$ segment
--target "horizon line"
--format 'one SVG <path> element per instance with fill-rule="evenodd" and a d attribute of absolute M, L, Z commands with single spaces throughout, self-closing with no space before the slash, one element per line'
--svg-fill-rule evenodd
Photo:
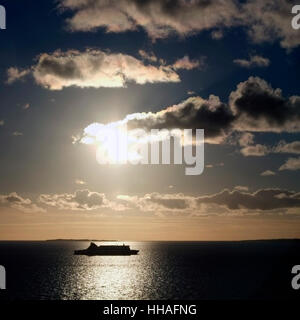
<path fill-rule="evenodd" d="M 269 238 L 249 239 L 245 239 L 235 240 L 237 239 L 229 240 L 120 240 L 98 239 L 63 239 L 57 238 L 59 239 L 37 239 L 33 240 L 23 239 L 13 239 L 9 240 L 5 239 L 0 239 L 0 242 L 48 242 L 55 241 L 60 242 L 67 241 L 98 242 L 240 242 L 261 241 L 291 241 L 300 240 L 300 238 Z"/>

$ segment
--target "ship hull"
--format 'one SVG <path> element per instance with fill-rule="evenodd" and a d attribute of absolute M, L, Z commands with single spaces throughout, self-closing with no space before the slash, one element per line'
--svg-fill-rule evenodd
<path fill-rule="evenodd" d="M 74 250 L 74 255 L 78 255 L 95 256 L 124 256 L 137 255 L 139 251 L 140 250 L 131 250 L 127 252 L 89 252 L 85 250 L 76 250 L 75 252 Z"/>

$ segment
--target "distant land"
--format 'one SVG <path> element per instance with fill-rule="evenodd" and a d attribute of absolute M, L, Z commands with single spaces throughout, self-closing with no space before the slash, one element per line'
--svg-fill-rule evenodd
<path fill-rule="evenodd" d="M 156 240 L 136 241 L 137 242 L 193 242 L 212 243 L 233 243 L 264 242 L 289 242 L 294 241 L 299 242 L 300 238 L 281 238 L 277 239 L 267 239 L 235 240 Z M 123 242 L 128 240 L 112 240 L 104 239 L 100 240 L 92 239 L 48 239 L 50 240 L 44 240 L 44 241 L 48 242 L 52 242 L 73 241 L 77 241 L 96 242 Z"/>
<path fill-rule="evenodd" d="M 116 242 L 119 240 L 110 240 L 104 239 L 100 240 L 92 239 L 48 239 L 50 240 L 46 240 L 44 241 L 51 242 L 68 241 L 79 241 L 96 242 Z"/>
<path fill-rule="evenodd" d="M 1 239 L 0 242 L 64 242 L 73 241 L 98 242 L 133 242 L 186 242 L 209 243 L 239 243 L 266 242 L 264 243 L 273 242 L 300 242 L 300 238 L 280 238 L 276 239 L 254 239 L 248 240 L 250 239 L 242 240 L 135 240 L 137 241 L 131 240 L 101 239 L 102 240 L 90 239 L 58 239 L 36 240 L 9 240 Z"/>

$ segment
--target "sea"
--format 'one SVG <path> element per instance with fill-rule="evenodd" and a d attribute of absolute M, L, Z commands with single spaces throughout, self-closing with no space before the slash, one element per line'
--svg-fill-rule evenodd
<path fill-rule="evenodd" d="M 300 290 L 293 290 L 291 283 L 293 278 L 292 269 L 294 265 L 300 265 L 300 240 L 273 240 L 269 241 L 209 242 L 124 242 L 134 249 L 140 250 L 138 255 L 128 256 L 77 256 L 73 254 L 74 250 L 87 248 L 90 243 L 86 241 L 53 241 L 13 242 L 0 241 L 0 264 L 6 268 L 6 290 L 1 290 L 0 298 L 10 300 L 173 300 L 225 300 L 238 299 L 247 300 L 300 299 Z M 96 242 L 96 244 L 112 244 L 106 243 Z"/>

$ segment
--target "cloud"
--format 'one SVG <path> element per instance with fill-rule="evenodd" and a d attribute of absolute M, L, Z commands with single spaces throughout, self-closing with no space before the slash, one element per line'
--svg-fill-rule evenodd
<path fill-rule="evenodd" d="M 250 156 L 264 156 L 268 154 L 270 152 L 267 146 L 259 144 L 255 144 L 257 145 L 253 145 L 247 146 L 241 149 L 240 151 L 243 155 L 247 157 Z"/>
<path fill-rule="evenodd" d="M 203 57 L 199 60 L 190 60 L 190 59 L 187 55 L 182 58 L 177 60 L 172 66 L 173 69 L 178 70 L 178 69 L 191 70 L 196 68 L 200 68 L 204 66 L 205 64 L 205 57 Z"/>
<path fill-rule="evenodd" d="M 254 136 L 252 133 L 246 132 L 239 135 L 238 136 L 238 142 L 241 147 L 242 147 L 240 151 L 242 155 L 247 157 L 250 156 L 258 156 L 256 157 L 264 156 L 270 153 L 271 152 L 270 148 L 264 145 L 258 144 L 254 144 Z"/>
<path fill-rule="evenodd" d="M 250 189 L 246 186 L 235 186 L 234 189 L 240 191 L 247 191 Z"/>
<path fill-rule="evenodd" d="M 251 77 L 246 81 L 238 84 L 237 89 L 230 94 L 229 104 L 231 109 L 235 116 L 236 120 L 234 126 L 237 131 L 266 132 L 299 132 L 300 128 L 300 96 L 292 96 L 288 98 L 283 97 L 281 89 L 274 89 L 264 80 L 258 77 Z"/>
<path fill-rule="evenodd" d="M 258 144 L 255 145 L 253 140 L 254 136 L 253 134 L 245 133 L 243 133 L 239 140 L 239 144 L 244 148 L 241 149 L 241 153 L 245 156 L 264 156 L 272 153 L 273 154 L 279 153 L 296 154 L 300 154 L 300 141 L 296 141 L 289 143 L 287 143 L 283 140 L 280 141 L 276 146 L 272 147 L 264 145 Z"/>
<path fill-rule="evenodd" d="M 274 188 L 261 189 L 254 192 L 249 192 L 248 186 L 237 186 L 232 190 L 225 189 L 222 191 L 214 194 L 206 195 L 189 195 L 181 193 L 172 193 L 163 194 L 155 192 L 142 195 L 118 195 L 114 201 L 109 200 L 103 193 L 93 192 L 86 189 L 80 190 L 73 193 L 51 194 L 41 194 L 38 199 L 39 203 L 61 210 L 82 211 L 90 211 L 100 209 L 110 209 L 113 211 L 127 211 L 145 213 L 149 212 L 158 215 L 170 214 L 199 215 L 215 214 L 219 215 L 273 213 L 288 213 L 287 209 L 294 208 L 300 208 L 300 193 L 298 192 Z M 0 195 L 0 206 L 4 207 L 13 208 L 27 213 L 40 212 L 46 212 L 29 199 L 23 198 L 14 192 L 6 195 Z"/>
<path fill-rule="evenodd" d="M 211 35 L 212 39 L 217 40 L 219 40 L 223 38 L 224 36 L 224 34 L 222 30 L 215 30 L 211 32 Z"/>
<path fill-rule="evenodd" d="M 137 113 L 128 115 L 122 120 L 105 125 L 98 123 L 94 123 L 85 128 L 81 142 L 88 144 L 93 143 L 93 141 L 99 139 L 103 131 L 107 128 L 111 128 L 120 126 L 126 124 L 129 131 L 136 129 L 143 129 L 147 131 L 154 129 L 205 129 L 206 141 L 212 143 L 217 143 L 224 139 L 230 130 L 233 117 L 227 106 L 220 101 L 218 97 L 211 95 L 208 100 L 203 99 L 200 97 L 191 97 L 179 104 L 171 106 L 156 113 L 150 112 Z"/>
<path fill-rule="evenodd" d="M 7 195 L 0 195 L 0 206 L 5 207 L 13 208 L 26 213 L 45 212 L 45 210 L 39 207 L 35 204 L 29 199 L 24 198 L 20 196 L 15 192 L 14 192 Z"/>
<path fill-rule="evenodd" d="M 149 0 L 145 1 L 133 0 L 59 0 L 60 8 L 72 11 L 73 16 L 67 19 L 68 28 L 72 31 L 93 31 L 101 27 L 107 32 L 115 32 L 135 31 L 143 28 L 152 40 L 169 37 L 175 34 L 182 37 L 192 35 L 206 30 L 211 31 L 213 39 L 221 39 L 224 29 L 237 26 L 245 29 L 251 39 L 256 43 L 279 41 L 283 48 L 296 48 L 300 43 L 299 33 L 291 27 L 291 9 L 294 2 L 289 0 L 247 0 L 242 2 L 231 0 L 226 1 L 218 0 L 197 0 L 193 1 L 183 0 Z"/>
<path fill-rule="evenodd" d="M 235 24 L 238 16 L 238 9 L 234 1 L 230 0 L 226 1 L 218 0 L 211 1 L 195 0 L 197 1 L 167 0 L 149 0 L 145 1 L 135 0 L 112 0 L 108 2 L 104 0 L 97 0 L 93 1 L 85 0 L 60 0 L 61 8 L 72 10 L 74 14 L 71 18 L 67 20 L 68 26 L 72 31 L 91 31 L 99 28 L 103 28 L 108 32 L 121 32 L 137 30 L 138 27 L 142 27 L 153 40 L 160 38 L 165 38 L 173 34 L 178 34 L 182 36 L 193 34 L 204 30 L 208 30 L 217 26 L 224 27 L 228 27 Z"/>
<path fill-rule="evenodd" d="M 11 84 L 18 80 L 22 80 L 28 75 L 32 72 L 31 71 L 30 69 L 26 69 L 22 70 L 15 67 L 10 67 L 7 71 L 7 84 Z"/>
<path fill-rule="evenodd" d="M 207 168 L 222 167 L 224 166 L 224 164 L 222 161 L 221 163 L 212 164 L 208 164 L 204 166 Z"/>
<path fill-rule="evenodd" d="M 152 193 L 139 196 L 133 195 L 119 195 L 116 200 L 127 204 L 133 209 L 137 209 L 143 212 L 153 212 L 157 215 L 161 215 L 173 213 L 193 216 L 204 215 L 230 215 L 284 214 L 289 212 L 288 209 L 295 208 L 300 208 L 300 193 L 281 189 L 272 188 L 260 189 L 254 192 L 249 192 L 247 186 L 236 186 L 233 190 L 225 189 L 218 193 L 207 195 L 196 195 L 192 196 L 180 193 L 168 194 Z"/>
<path fill-rule="evenodd" d="M 255 56 L 250 56 L 249 60 L 243 59 L 235 59 L 233 62 L 238 65 L 245 68 L 260 67 L 268 67 L 270 64 L 270 60 L 267 58 L 261 57 L 263 56 L 253 55 Z"/>
<path fill-rule="evenodd" d="M 80 185 L 85 185 L 88 184 L 84 181 L 80 179 L 76 179 L 75 182 L 75 184 Z"/>
<path fill-rule="evenodd" d="M 300 208 L 300 193 L 298 192 L 274 188 L 261 189 L 254 192 L 249 192 L 248 186 L 237 186 L 232 190 L 225 189 L 222 191 L 214 194 L 206 195 L 189 195 L 181 193 L 168 193 L 164 194 L 155 192 L 142 195 L 117 195 L 114 200 L 109 200 L 105 194 L 97 192 L 93 192 L 86 189 L 80 190 L 73 193 L 51 194 L 41 194 L 38 199 L 39 203 L 59 210 L 82 211 L 90 211 L 102 209 L 109 209 L 113 212 L 126 211 L 140 213 L 152 213 L 159 216 L 166 214 L 199 215 L 225 215 L 271 213 L 288 213 L 287 209 L 294 208 Z M 28 213 L 37 212 L 46 212 L 29 199 L 23 198 L 14 192 L 7 195 L 0 195 L 0 206 L 12 208 Z"/>
<path fill-rule="evenodd" d="M 78 190 L 73 194 L 64 193 L 66 194 L 44 194 L 40 195 L 39 200 L 42 203 L 49 206 L 55 207 L 61 210 L 72 210 L 77 211 L 88 210 L 95 210 L 104 207 L 108 207 L 108 201 L 104 194 L 90 191 L 86 189 L 82 190 Z"/>
<path fill-rule="evenodd" d="M 254 142 L 254 135 L 252 133 L 246 132 L 247 133 L 243 133 L 239 138 L 239 145 L 243 147 L 246 147 L 253 144 Z"/>
<path fill-rule="evenodd" d="M 279 142 L 277 146 L 273 148 L 273 152 L 276 153 L 285 153 L 296 154 L 300 154 L 300 141 L 296 141 L 289 143 L 287 143 L 283 140 Z"/>
<path fill-rule="evenodd" d="M 264 176 L 272 176 L 276 175 L 276 173 L 270 170 L 267 170 L 263 172 L 259 175 Z"/>
<path fill-rule="evenodd" d="M 251 39 L 256 43 L 270 42 L 279 41 L 281 46 L 288 49 L 296 47 L 300 44 L 300 40 L 299 33 L 291 27 L 291 9 L 296 2 L 288 0 L 248 0 L 243 7 L 243 15 L 240 17 L 245 20 L 244 24 L 248 26 L 248 33 Z"/>
<path fill-rule="evenodd" d="M 147 195 L 143 198 L 143 202 L 147 203 L 149 209 L 149 205 L 152 206 L 153 211 L 154 209 L 155 211 L 157 207 L 165 209 L 174 210 L 183 210 L 188 209 L 190 205 L 186 198 L 181 196 L 180 194 L 178 195 L 163 195 L 163 196 L 157 193 L 152 193 L 154 194 L 149 194 Z"/>
<path fill-rule="evenodd" d="M 212 94 L 207 100 L 198 96 L 189 98 L 179 103 L 156 112 L 146 112 L 131 114 L 128 115 L 122 120 L 106 124 L 96 123 L 91 124 L 83 130 L 81 137 L 80 142 L 87 144 L 91 144 L 101 136 L 103 129 L 115 127 L 127 124 L 128 130 L 141 129 L 148 131 L 152 129 L 205 129 L 205 135 L 206 143 L 222 143 L 226 142 L 230 135 L 235 132 L 239 134 L 239 144 L 243 147 L 242 152 L 245 156 L 252 155 L 262 156 L 272 151 L 269 147 L 258 144 L 253 146 L 254 136 L 252 132 L 300 132 L 300 96 L 294 96 L 287 98 L 283 97 L 280 89 L 274 89 L 263 79 L 256 77 L 251 77 L 246 81 L 238 84 L 237 89 L 230 94 L 229 103 L 222 102 L 218 97 Z"/>
<path fill-rule="evenodd" d="M 23 133 L 18 131 L 16 131 L 11 134 L 14 136 L 23 136 Z"/>
<path fill-rule="evenodd" d="M 76 144 L 76 143 L 80 142 L 81 138 L 80 135 L 73 135 L 71 136 L 72 144 Z"/>
<path fill-rule="evenodd" d="M 159 212 L 157 211 L 166 212 L 189 212 L 195 207 L 194 202 L 194 198 L 183 194 L 168 194 L 150 193 L 142 196 L 138 196 L 120 195 L 117 196 L 117 200 L 128 205 L 138 209 L 144 212 Z"/>
<path fill-rule="evenodd" d="M 226 189 L 218 193 L 207 196 L 201 196 L 197 198 L 197 202 L 199 205 L 204 203 L 205 204 L 210 203 L 219 205 L 224 206 L 230 210 L 238 210 L 243 209 L 265 211 L 288 208 L 296 208 L 300 207 L 300 194 L 293 191 L 289 191 L 278 189 L 261 189 L 253 193 L 236 190 L 231 191 Z"/>
<path fill-rule="evenodd" d="M 293 171 L 300 170 L 300 157 L 298 158 L 289 158 L 281 167 L 280 165 L 279 171 L 288 170 Z"/>
<path fill-rule="evenodd" d="M 153 112 L 131 115 L 126 117 L 127 124 L 129 128 L 143 128 L 148 130 L 153 129 L 162 129 L 166 128 L 171 129 L 205 129 L 206 138 L 217 138 L 219 139 L 227 135 L 227 133 L 230 129 L 233 118 L 232 114 L 225 104 L 221 102 L 218 96 L 210 95 L 208 100 L 198 97 L 191 97 L 179 104 L 171 106 L 156 113 L 151 113 Z"/>
<path fill-rule="evenodd" d="M 32 66 L 30 70 L 37 84 L 45 88 L 52 90 L 61 90 L 64 88 L 74 86 L 82 88 L 119 87 L 125 87 L 130 81 L 140 85 L 148 83 L 167 82 L 180 82 L 179 75 L 169 66 L 159 65 L 161 66 L 147 65 L 132 56 L 119 53 L 109 53 L 99 50 L 88 49 L 83 52 L 75 50 L 69 50 L 65 52 L 58 50 L 51 54 L 45 53 L 38 56 L 36 65 Z"/>
<path fill-rule="evenodd" d="M 152 62 L 157 62 L 158 60 L 158 59 L 155 55 L 154 53 L 147 53 L 147 52 L 143 50 L 139 50 L 139 54 L 143 59 L 148 60 Z"/>

